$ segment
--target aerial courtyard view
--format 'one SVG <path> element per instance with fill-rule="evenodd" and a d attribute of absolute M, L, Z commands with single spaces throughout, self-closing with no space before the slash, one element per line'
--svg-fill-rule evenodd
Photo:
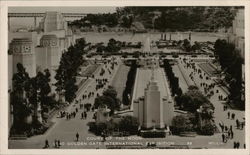
<path fill-rule="evenodd" d="M 244 16 L 244 7 L 218 7 L 214 6 L 190 7 L 179 7 L 108 7 L 100 9 L 99 7 L 78 7 L 71 12 L 56 8 L 9 7 L 8 16 L 8 108 L 8 121 L 9 128 L 8 145 L 9 149 L 156 149 L 245 149 L 245 57 Z"/>

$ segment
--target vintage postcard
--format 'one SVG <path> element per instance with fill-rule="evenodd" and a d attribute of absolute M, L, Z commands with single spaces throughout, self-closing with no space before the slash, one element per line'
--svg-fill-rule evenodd
<path fill-rule="evenodd" d="M 249 154 L 249 133 L 248 120 L 249 106 L 247 101 L 249 81 L 248 73 L 249 57 L 249 1 L 215 1 L 211 2 L 197 1 L 154 2 L 118 1 L 94 1 L 60 2 L 3 1 L 1 5 L 1 99 L 1 154 L 99 154 L 122 153 L 195 154 Z"/>

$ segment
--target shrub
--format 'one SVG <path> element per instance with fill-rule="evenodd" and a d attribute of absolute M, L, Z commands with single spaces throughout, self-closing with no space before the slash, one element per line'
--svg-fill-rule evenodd
<path fill-rule="evenodd" d="M 201 105 L 206 111 L 213 111 L 214 109 L 214 108 L 213 104 L 209 101 L 207 97 L 206 97 L 200 92 L 196 86 L 190 86 L 185 94 L 182 95 L 177 98 L 176 99 L 177 105 L 181 107 L 181 109 L 194 113 L 198 109 L 199 109 Z"/>
<path fill-rule="evenodd" d="M 129 132 L 131 134 L 136 134 L 138 133 L 138 129 L 139 123 L 135 117 L 130 116 L 126 116 L 122 118 L 119 124 L 119 129 L 120 131 Z"/>
<path fill-rule="evenodd" d="M 107 124 L 105 123 L 98 123 L 96 124 L 95 133 L 97 135 L 101 135 L 101 133 L 107 129 Z"/>
<path fill-rule="evenodd" d="M 204 124 L 199 131 L 199 134 L 204 135 L 213 135 L 215 130 L 215 126 L 210 122 L 208 122 Z"/>
<path fill-rule="evenodd" d="M 181 132 L 194 131 L 195 131 L 196 123 L 198 121 L 195 121 L 196 119 L 194 115 L 192 114 L 188 114 L 184 116 L 182 115 L 178 115 L 173 118 L 172 123 L 171 129 L 172 133 L 177 135 L 181 133 Z"/>
<path fill-rule="evenodd" d="M 164 69 L 167 76 L 168 81 L 169 80 L 171 91 L 172 96 L 177 95 L 181 95 L 182 93 L 182 91 L 180 91 L 181 89 L 179 86 L 179 80 L 175 75 L 170 64 L 168 60 L 164 60 Z"/>
<path fill-rule="evenodd" d="M 126 86 L 123 92 L 123 96 L 122 101 L 124 105 L 128 105 L 130 104 L 130 100 L 129 100 L 128 96 L 132 96 L 132 89 L 134 85 L 136 74 L 137 65 L 135 60 L 133 60 L 129 71 L 127 77 Z"/>
<path fill-rule="evenodd" d="M 172 121 L 172 132 L 173 134 L 177 134 L 177 135 L 181 133 L 182 132 L 184 132 L 187 126 L 186 122 L 186 118 L 184 116 L 180 115 L 176 116 L 175 116 Z"/>

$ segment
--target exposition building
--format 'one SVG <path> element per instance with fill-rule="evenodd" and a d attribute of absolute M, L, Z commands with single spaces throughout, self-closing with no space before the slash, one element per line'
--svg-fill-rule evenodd
<path fill-rule="evenodd" d="M 47 68 L 50 72 L 51 76 L 50 82 L 52 93 L 56 88 L 51 84 L 55 83 L 55 78 L 56 70 L 59 66 L 61 57 L 63 52 L 67 50 L 69 46 L 75 44 L 75 36 L 73 35 L 71 30 L 67 28 L 67 23 L 61 13 L 55 12 L 46 12 L 38 27 L 36 31 L 30 32 L 26 31 L 18 32 L 9 32 L 9 41 L 8 70 L 8 76 L 9 94 L 12 89 L 12 80 L 13 74 L 17 73 L 17 64 L 20 63 L 23 65 L 30 77 L 36 76 L 37 72 L 46 70 Z M 9 129 L 12 124 L 12 109 L 10 106 Z"/>
<path fill-rule="evenodd" d="M 75 45 L 75 37 L 72 33 L 70 29 L 67 28 L 67 23 L 61 14 L 57 12 L 46 12 L 36 31 L 30 32 L 9 32 L 9 51 L 10 55 L 9 56 L 9 88 L 12 88 L 11 80 L 14 73 L 16 73 L 16 64 L 19 63 L 23 64 L 30 77 L 34 77 L 38 71 L 44 71 L 45 69 L 49 69 L 51 76 L 51 83 L 55 82 L 54 78 L 55 74 L 55 70 L 58 68 L 61 56 L 64 51 L 71 45 Z"/>

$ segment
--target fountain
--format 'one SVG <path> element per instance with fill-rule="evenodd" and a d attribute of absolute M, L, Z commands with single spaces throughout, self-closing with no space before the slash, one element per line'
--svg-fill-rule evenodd
<path fill-rule="evenodd" d="M 144 47 L 143 52 L 146 53 L 150 53 L 151 49 L 151 45 L 150 38 L 151 37 L 147 36 L 144 43 Z"/>

